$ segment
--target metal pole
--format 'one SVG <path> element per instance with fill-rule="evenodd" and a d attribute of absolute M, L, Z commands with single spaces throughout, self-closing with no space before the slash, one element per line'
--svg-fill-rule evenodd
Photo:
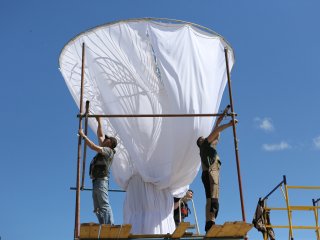
<path fill-rule="evenodd" d="M 113 189 L 109 189 L 108 192 L 127 192 L 123 190 Z M 91 191 L 94 189 L 90 188 L 82 188 L 81 191 Z M 77 190 L 77 188 L 75 187 L 70 187 L 70 190 Z"/>
<path fill-rule="evenodd" d="M 80 233 L 80 171 L 81 147 L 82 138 L 79 134 L 78 140 L 78 144 L 77 165 L 77 171 L 76 188 L 77 186 L 76 195 L 76 199 L 75 218 L 75 222 L 74 239 L 79 239 Z M 82 47 L 82 56 L 81 77 L 80 98 L 80 107 L 79 111 L 81 115 L 82 114 L 83 96 L 84 76 L 84 67 L 85 49 L 85 45 L 83 42 Z M 82 127 L 82 117 L 80 117 L 79 120 L 79 131 Z"/>
<path fill-rule="evenodd" d="M 312 199 L 314 210 L 313 208 L 315 217 L 316 225 L 316 232 L 317 240 L 320 240 L 319 224 L 318 223 L 318 208 L 316 208 L 317 204 L 315 199 Z"/>
<path fill-rule="evenodd" d="M 267 232 L 269 231 L 265 231 L 264 230 L 263 235 L 264 240 L 268 240 L 268 233 Z M 263 201 L 263 208 L 265 209 L 267 204 L 266 203 L 265 199 L 261 200 Z M 264 219 L 267 219 L 267 213 L 268 212 L 264 211 L 263 212 Z M 260 203 L 261 199 L 261 197 L 259 200 Z"/>
<path fill-rule="evenodd" d="M 182 221 L 181 214 L 181 200 L 182 202 L 181 198 L 178 203 L 179 205 L 179 223 L 183 222 Z"/>
<path fill-rule="evenodd" d="M 242 214 L 242 218 L 244 222 L 246 222 L 246 218 L 245 213 L 243 196 L 242 189 L 242 184 L 240 168 L 240 163 L 238 149 L 238 142 L 237 138 L 235 122 L 235 117 L 232 113 L 231 118 L 232 116 L 233 128 L 234 142 L 235 150 L 236 162 L 237 168 L 238 180 L 240 196 L 241 206 Z M 228 49 L 226 48 L 224 49 L 225 55 L 226 67 L 228 82 L 229 95 L 231 110 L 231 112 L 234 113 L 234 108 L 232 94 L 231 84 L 231 80 L 229 68 L 228 55 Z"/>
<path fill-rule="evenodd" d="M 129 118 L 148 117 L 191 117 L 203 117 L 222 116 L 220 115 L 226 116 L 224 115 L 231 116 L 236 116 L 238 115 L 234 113 L 230 114 L 224 114 L 218 113 L 210 114 L 212 113 L 208 113 L 206 114 L 116 114 L 108 115 L 94 114 L 90 115 L 90 114 L 86 117 L 91 118 L 101 117 L 114 118 Z M 85 115 L 78 114 L 77 117 L 85 117 Z"/>
<path fill-rule="evenodd" d="M 200 233 L 198 221 L 196 211 L 195 205 L 193 199 L 191 199 L 191 200 L 193 207 L 195 221 L 196 227 L 197 235 L 200 235 Z"/>
<path fill-rule="evenodd" d="M 86 159 L 87 145 L 85 141 L 84 143 L 83 157 L 82 170 L 82 180 L 81 189 L 85 188 L 84 187 L 85 174 L 86 164 Z M 86 137 L 88 133 L 88 121 L 89 107 L 89 103 L 91 102 L 87 101 L 86 102 L 85 119 L 85 128 L 84 130 Z"/>
<path fill-rule="evenodd" d="M 267 194 L 262 200 L 263 201 L 267 199 L 268 199 L 269 196 L 276 190 L 281 186 L 282 186 L 283 182 L 282 180 L 272 191 L 269 191 L 271 192 Z"/>
<path fill-rule="evenodd" d="M 289 239 L 293 240 L 292 220 L 291 213 L 291 209 L 289 205 L 289 200 L 288 189 L 287 184 L 286 177 L 284 174 L 283 179 L 285 190 L 285 194 L 287 209 L 289 225 Z"/>

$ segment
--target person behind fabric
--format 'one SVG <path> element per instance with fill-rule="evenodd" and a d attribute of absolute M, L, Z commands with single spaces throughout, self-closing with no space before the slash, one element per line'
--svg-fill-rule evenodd
<path fill-rule="evenodd" d="M 97 217 L 100 224 L 114 224 L 113 213 L 109 201 L 108 191 L 109 187 L 109 181 L 110 169 L 115 152 L 114 148 L 117 146 L 117 142 L 116 138 L 103 135 L 102 127 L 100 118 L 97 118 L 98 123 L 97 134 L 99 145 L 97 145 L 90 140 L 84 133 L 82 129 L 79 130 L 79 134 L 83 137 L 89 147 L 97 153 L 93 159 L 90 164 L 90 176 L 92 180 L 93 188 L 92 195 L 93 199 L 94 211 Z"/>
<path fill-rule="evenodd" d="M 187 202 L 193 198 L 193 191 L 190 189 L 189 189 L 183 198 L 178 198 L 174 197 L 174 218 L 176 227 L 179 225 L 180 221 L 180 214 L 179 214 L 181 211 L 181 221 L 183 221 L 188 215 L 190 211 L 188 206 Z M 179 201 L 180 203 L 180 210 L 179 207 Z"/>
<path fill-rule="evenodd" d="M 198 137 L 197 144 L 200 150 L 201 163 L 202 167 L 202 181 L 205 189 L 206 199 L 206 209 L 205 207 L 206 214 L 206 218 L 205 231 L 207 232 L 215 222 L 219 209 L 219 188 L 220 170 L 221 162 L 216 150 L 216 146 L 219 140 L 220 132 L 229 127 L 233 125 L 232 119 L 229 123 L 221 125 L 220 124 L 224 117 L 227 113 L 230 107 L 229 104 L 224 110 L 222 115 L 219 116 L 213 129 L 209 136 L 206 138 L 202 137 Z M 235 120 L 235 124 L 238 122 Z"/>

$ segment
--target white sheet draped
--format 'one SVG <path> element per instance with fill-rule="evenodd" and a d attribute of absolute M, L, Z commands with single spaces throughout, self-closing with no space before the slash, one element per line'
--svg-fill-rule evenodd
<path fill-rule="evenodd" d="M 81 48 L 83 41 L 86 47 L 84 91 L 84 101 L 90 100 L 90 114 L 127 114 L 214 113 L 218 111 L 222 95 L 227 82 L 224 51 L 225 46 L 229 49 L 229 65 L 233 65 L 233 52 L 220 36 L 202 30 L 190 24 L 164 23 L 148 20 L 137 20 L 101 26 L 81 34 L 67 44 L 60 55 L 60 70 L 75 101 L 79 107 L 81 72 Z M 127 191 L 124 206 L 124 223 L 131 223 L 133 228 L 132 232 L 137 234 L 164 233 L 172 233 L 175 227 L 172 215 L 173 205 L 173 194 L 181 194 L 194 179 L 199 169 L 200 163 L 196 141 L 199 136 L 209 134 L 215 119 L 211 117 L 196 118 L 110 118 L 103 121 L 105 131 L 119 139 L 120 143 L 112 167 L 113 174 L 118 184 Z M 95 120 L 91 118 L 88 123 L 95 133 L 97 125 Z"/>

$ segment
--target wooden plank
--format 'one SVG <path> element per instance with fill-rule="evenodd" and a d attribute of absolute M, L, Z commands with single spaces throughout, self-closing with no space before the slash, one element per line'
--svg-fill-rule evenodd
<path fill-rule="evenodd" d="M 121 239 L 128 238 L 129 235 L 131 230 L 131 226 L 130 224 L 118 225 L 107 225 L 103 224 L 101 228 L 100 235 L 100 239 Z"/>
<path fill-rule="evenodd" d="M 189 222 L 181 222 L 175 230 L 171 236 L 171 238 L 175 239 L 176 238 L 180 238 L 184 235 L 186 230 L 189 228 L 190 224 Z"/>
<path fill-rule="evenodd" d="M 130 234 L 132 227 L 132 225 L 130 224 L 125 224 L 121 226 L 123 227 L 122 228 L 120 236 L 122 238 L 128 238 L 128 237 Z"/>
<path fill-rule="evenodd" d="M 90 231 L 90 227 L 85 225 L 81 224 L 80 229 L 80 238 L 89 238 Z"/>
<path fill-rule="evenodd" d="M 101 227 L 100 234 L 99 238 L 109 238 L 111 234 L 111 225 L 109 224 L 102 224 Z"/>
<path fill-rule="evenodd" d="M 213 225 L 209 230 L 205 236 L 208 237 L 213 237 L 217 236 L 217 235 L 221 230 L 222 229 L 222 225 Z"/>
<path fill-rule="evenodd" d="M 216 236 L 219 237 L 231 236 L 235 236 L 236 232 L 237 234 L 238 229 L 236 228 L 236 224 L 235 224 L 231 222 L 228 222 L 224 223 L 221 230 Z"/>
<path fill-rule="evenodd" d="M 246 223 L 241 221 L 235 221 L 237 222 L 233 222 L 234 226 L 233 231 L 229 233 L 232 234 L 234 236 L 245 236 L 247 232 L 245 227 L 249 224 Z"/>
<path fill-rule="evenodd" d="M 118 239 L 127 239 L 131 237 L 136 238 L 140 235 L 131 235 L 130 236 L 131 227 L 133 227 L 129 224 L 121 225 L 101 225 L 94 223 L 83 223 L 80 227 L 80 239 Z M 243 238 L 252 227 L 252 225 L 244 222 L 227 222 L 222 225 L 213 225 L 206 235 L 207 238 L 211 238 L 213 237 L 217 238 L 221 237 L 226 238 L 226 237 L 235 238 Z M 168 238 L 177 239 L 186 236 L 186 230 L 191 226 L 189 222 L 181 222 L 172 235 L 168 234 L 151 234 L 147 237 L 153 237 Z M 147 235 L 141 235 L 142 236 L 146 237 Z M 100 231 L 100 236 L 98 235 Z"/>
<path fill-rule="evenodd" d="M 235 222 L 226 222 L 222 227 L 221 231 L 215 236 L 220 237 L 233 237 L 238 236 L 237 233 L 239 229 L 237 227 L 237 223 Z"/>
<path fill-rule="evenodd" d="M 244 223 L 246 222 L 242 222 L 238 221 L 240 222 L 227 222 L 222 225 L 213 225 L 206 235 L 206 237 L 226 237 L 237 238 L 235 237 L 243 238 L 252 227 L 252 224 Z"/>
<path fill-rule="evenodd" d="M 80 227 L 80 239 L 96 238 L 96 239 L 98 238 L 100 225 L 95 223 L 82 223 Z"/>
<path fill-rule="evenodd" d="M 228 222 L 230 227 L 233 226 L 233 227 L 228 233 L 229 236 L 236 237 L 242 237 L 246 236 L 247 232 L 251 229 L 253 225 L 251 224 L 246 223 L 242 221 L 238 221 L 234 222 Z"/>
<path fill-rule="evenodd" d="M 246 222 L 241 222 L 241 225 L 238 233 L 240 237 L 241 236 L 245 236 L 252 228 L 253 226 L 252 224 L 244 223 Z"/>

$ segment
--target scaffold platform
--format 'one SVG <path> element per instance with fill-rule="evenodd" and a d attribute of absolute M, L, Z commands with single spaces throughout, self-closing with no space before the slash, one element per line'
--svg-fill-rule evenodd
<path fill-rule="evenodd" d="M 191 232 L 187 232 L 190 226 L 190 222 L 183 222 L 179 224 L 175 231 L 171 234 L 131 234 L 131 224 L 117 225 L 110 225 L 91 223 L 85 223 L 81 224 L 80 229 L 80 240 L 112 239 L 149 239 L 147 240 L 156 239 L 191 239 L 195 240 L 199 239 L 225 239 L 245 239 L 248 232 L 252 227 L 252 225 L 241 221 L 234 222 L 227 222 L 222 225 L 215 225 L 208 231 L 206 235 L 196 235 Z"/>

